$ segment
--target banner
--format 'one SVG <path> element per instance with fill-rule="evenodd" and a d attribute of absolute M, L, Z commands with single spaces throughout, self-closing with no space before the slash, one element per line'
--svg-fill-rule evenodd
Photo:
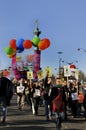
<path fill-rule="evenodd" d="M 48 67 L 46 68 L 45 68 L 44 72 L 46 77 L 47 74 L 49 76 L 47 77 L 52 77 L 52 68 Z"/>
<path fill-rule="evenodd" d="M 67 65 L 65 66 L 64 67 L 64 76 L 67 77 L 71 75 L 70 67 L 71 66 Z"/>
<path fill-rule="evenodd" d="M 40 70 L 40 59 L 41 51 L 39 50 L 34 50 L 34 78 L 37 79 L 38 79 L 37 72 L 38 71 Z"/>
<path fill-rule="evenodd" d="M 16 79 L 18 79 L 22 76 L 21 75 L 17 68 L 16 57 L 16 56 L 15 54 L 12 58 L 12 70 L 14 74 Z"/>
<path fill-rule="evenodd" d="M 21 62 L 22 61 L 22 57 L 20 56 L 16 56 L 16 62 Z"/>
<path fill-rule="evenodd" d="M 44 77 L 43 72 L 44 71 L 41 70 L 37 71 L 37 75 L 39 80 L 43 79 Z"/>
<path fill-rule="evenodd" d="M 32 70 L 33 72 L 34 68 L 34 55 L 27 55 L 26 58 L 27 58 L 28 66 L 29 70 Z"/>
<path fill-rule="evenodd" d="M 27 74 L 27 79 L 33 79 L 33 72 L 32 71 L 28 71 Z"/>

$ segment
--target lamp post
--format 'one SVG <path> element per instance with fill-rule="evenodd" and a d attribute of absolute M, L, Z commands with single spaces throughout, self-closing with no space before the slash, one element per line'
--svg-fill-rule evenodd
<path fill-rule="evenodd" d="M 61 62 L 62 60 L 60 56 L 63 52 L 59 51 L 61 52 L 57 52 L 59 55 L 59 78 L 61 75 Z"/>
<path fill-rule="evenodd" d="M 74 63 L 74 62 L 79 63 L 77 62 L 79 61 L 75 60 L 72 62 L 67 62 L 68 65 L 70 65 Z"/>
<path fill-rule="evenodd" d="M 83 50 L 85 53 L 86 51 L 86 50 L 82 48 L 79 48 L 77 49 L 78 51 Z"/>

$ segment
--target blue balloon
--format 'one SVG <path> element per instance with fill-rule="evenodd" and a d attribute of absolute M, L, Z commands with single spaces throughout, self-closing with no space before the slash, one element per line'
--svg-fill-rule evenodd
<path fill-rule="evenodd" d="M 20 53 L 24 51 L 24 47 L 23 49 L 17 48 L 17 53 Z"/>
<path fill-rule="evenodd" d="M 23 45 L 24 39 L 22 38 L 20 39 L 16 42 L 16 44 L 17 48 L 21 50 L 24 49 Z"/>

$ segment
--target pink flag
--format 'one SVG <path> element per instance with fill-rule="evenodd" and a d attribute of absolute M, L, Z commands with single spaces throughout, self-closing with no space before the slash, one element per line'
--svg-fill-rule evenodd
<path fill-rule="evenodd" d="M 40 59 L 41 51 L 39 50 L 34 50 L 34 78 L 37 79 L 38 78 L 37 73 L 37 71 L 41 70 L 40 69 Z"/>
<path fill-rule="evenodd" d="M 17 68 L 16 57 L 16 56 L 15 54 L 12 58 L 12 70 L 17 80 L 18 79 L 22 76 L 21 75 Z"/>

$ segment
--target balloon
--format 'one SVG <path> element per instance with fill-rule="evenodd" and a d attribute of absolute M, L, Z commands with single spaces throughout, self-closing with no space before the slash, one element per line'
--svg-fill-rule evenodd
<path fill-rule="evenodd" d="M 46 45 L 42 39 L 38 44 L 38 48 L 42 50 L 45 50 L 46 49 Z"/>
<path fill-rule="evenodd" d="M 38 43 L 40 40 L 40 38 L 36 36 L 32 39 L 33 46 L 38 47 Z"/>
<path fill-rule="evenodd" d="M 20 53 L 24 51 L 24 47 L 23 49 L 19 49 L 18 47 L 17 52 L 18 53 Z"/>
<path fill-rule="evenodd" d="M 10 59 L 11 58 L 13 57 L 13 54 L 7 55 Z"/>
<path fill-rule="evenodd" d="M 50 46 L 50 41 L 46 38 L 44 39 L 42 39 L 38 44 L 38 48 L 42 50 L 44 50 Z"/>
<path fill-rule="evenodd" d="M 41 40 L 45 41 L 43 42 L 46 43 L 46 47 L 47 49 L 50 45 L 50 43 L 49 39 L 45 38 Z"/>
<path fill-rule="evenodd" d="M 23 45 L 24 39 L 20 38 L 22 39 L 20 39 L 16 42 L 17 48 L 18 49 L 22 50 L 23 49 L 24 49 Z"/>
<path fill-rule="evenodd" d="M 74 68 L 75 70 L 76 67 L 73 63 L 72 65 L 71 63 L 70 68 Z"/>
<path fill-rule="evenodd" d="M 12 39 L 11 41 L 10 39 L 10 47 L 13 49 L 17 49 L 16 43 L 16 39 Z"/>
<path fill-rule="evenodd" d="M 31 48 L 32 46 L 32 41 L 28 40 L 24 40 L 23 45 L 24 48 L 27 49 Z"/>
<path fill-rule="evenodd" d="M 8 45 L 5 49 L 6 54 L 10 55 L 11 53 L 12 55 L 13 51 L 11 47 L 9 46 Z"/>

